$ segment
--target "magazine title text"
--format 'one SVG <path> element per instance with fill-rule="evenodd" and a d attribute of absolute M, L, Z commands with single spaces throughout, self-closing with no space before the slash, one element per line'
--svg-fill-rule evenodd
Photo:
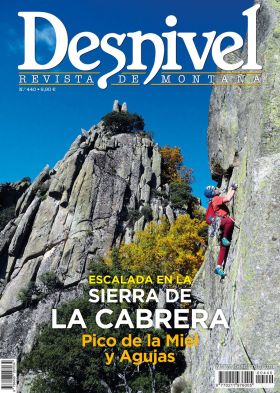
<path fill-rule="evenodd" d="M 69 39 L 67 29 L 61 20 L 55 15 L 44 12 L 19 12 L 18 15 L 24 19 L 24 63 L 18 66 L 18 70 L 49 70 L 58 66 L 64 59 L 67 54 L 70 62 L 75 68 L 81 71 L 88 71 L 96 69 L 101 65 L 101 59 L 87 64 L 82 60 L 82 56 L 94 51 L 99 48 L 116 60 L 117 64 L 113 69 L 99 77 L 97 84 L 99 88 L 104 89 L 108 86 L 108 79 L 125 68 L 129 71 L 147 71 L 147 76 L 143 85 L 147 84 L 161 71 L 179 71 L 183 69 L 184 64 L 178 64 L 177 53 L 178 40 L 182 41 L 186 49 L 186 56 L 188 55 L 193 65 L 195 71 L 203 70 L 210 52 L 217 67 L 225 71 L 233 71 L 238 69 L 247 70 L 261 70 L 262 66 L 257 63 L 257 39 L 256 35 L 257 13 L 261 5 L 257 4 L 241 13 L 247 18 L 247 60 L 240 59 L 234 63 L 229 63 L 226 59 L 226 55 L 240 49 L 244 46 L 244 39 L 236 32 L 227 32 L 217 35 L 217 31 L 206 32 L 201 35 L 207 40 L 200 56 L 195 38 L 199 35 L 194 32 L 179 32 L 175 30 L 164 32 L 160 35 L 153 33 L 144 34 L 140 31 L 131 32 L 119 34 L 115 33 L 109 33 L 100 38 L 94 32 L 82 32 Z M 36 21 L 40 17 L 52 26 L 55 36 L 55 43 L 51 59 L 45 64 L 38 63 L 36 56 Z M 149 71 L 147 65 L 143 64 L 143 45 L 147 42 L 152 43 L 154 50 L 153 63 Z M 130 40 L 132 64 L 127 64 L 127 56 L 120 48 L 126 40 Z M 165 18 L 165 25 L 169 28 L 174 28 L 178 22 L 176 16 L 170 15 Z M 223 41 L 230 38 L 233 44 L 223 49 Z M 87 39 L 89 44 L 80 49 L 82 40 Z"/>

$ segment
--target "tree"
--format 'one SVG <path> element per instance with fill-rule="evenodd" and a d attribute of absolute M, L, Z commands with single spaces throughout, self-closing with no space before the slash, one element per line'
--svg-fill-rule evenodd
<path fill-rule="evenodd" d="M 180 147 L 172 147 L 166 146 L 161 149 L 162 161 L 162 184 L 168 183 L 170 187 L 169 188 L 169 198 L 174 208 L 184 209 L 188 211 L 188 213 L 192 215 L 193 207 L 196 204 L 197 200 L 192 194 L 191 182 L 193 181 L 192 169 L 187 167 L 183 166 L 183 158 Z"/>
<path fill-rule="evenodd" d="M 156 348 L 160 352 L 176 352 L 174 347 L 166 348 L 164 344 L 165 333 L 161 330 L 154 330 L 132 329 L 126 326 L 121 329 L 101 329 L 95 322 L 95 315 L 103 307 L 102 303 L 93 304 L 88 301 L 88 297 L 85 293 L 81 298 L 60 307 L 58 311 L 61 320 L 69 320 L 74 309 L 79 309 L 88 328 L 87 333 L 105 337 L 114 337 L 118 340 L 115 348 L 89 346 L 81 348 L 81 336 L 83 332 L 79 326 L 75 326 L 68 330 L 54 329 L 48 324 L 43 326 L 34 348 L 21 363 L 20 370 L 24 372 L 31 370 L 39 373 L 32 384 L 31 393 L 124 393 L 128 391 L 135 393 L 144 388 L 144 392 L 166 393 L 170 392 L 170 385 L 173 380 L 184 371 L 185 365 L 183 354 L 177 350 L 175 363 L 160 363 L 153 365 L 149 363 L 136 362 L 119 362 L 120 357 L 124 349 L 120 343 L 121 339 L 130 333 L 135 336 L 141 337 L 143 343 L 141 348 L 126 348 L 131 357 L 136 352 L 153 352 L 152 348 L 147 346 L 146 336 L 148 332 L 161 338 L 161 347 Z M 110 319 L 114 325 L 123 307 L 123 303 L 110 304 L 113 313 Z M 136 303 L 126 304 L 131 317 L 135 323 L 136 317 L 136 309 L 142 306 Z M 104 352 L 115 352 L 114 360 L 111 366 L 106 366 Z M 103 269 L 107 270 L 107 275 L 112 273 L 110 268 L 103 265 Z M 119 271 L 118 275 L 127 273 Z"/>
<path fill-rule="evenodd" d="M 167 146 L 161 148 L 162 162 L 162 184 L 168 183 L 169 184 L 173 182 L 179 183 L 184 181 L 190 185 L 192 181 L 192 172 L 191 168 L 188 168 L 182 165 L 184 160 L 181 151 L 180 147 L 171 147 Z"/>
<path fill-rule="evenodd" d="M 134 243 L 126 244 L 121 244 L 118 254 L 118 259 L 122 270 L 127 270 L 134 274 L 154 275 L 187 275 L 194 277 L 203 262 L 206 243 L 206 237 L 202 235 L 205 231 L 206 223 L 198 219 L 192 219 L 186 214 L 178 217 L 174 223 L 170 225 L 167 221 L 157 224 L 153 222 L 147 225 L 145 229 L 137 233 Z M 111 264 L 109 256 L 107 263 Z"/>
<path fill-rule="evenodd" d="M 123 133 L 142 131 L 144 128 L 144 122 L 143 118 L 139 115 L 135 113 L 123 112 L 116 112 L 114 111 L 107 114 L 102 118 L 104 125 L 106 129 L 114 134 Z"/>
<path fill-rule="evenodd" d="M 170 183 L 170 200 L 174 208 L 185 209 L 187 209 L 189 204 L 192 202 L 193 198 L 191 191 L 191 187 L 187 181 L 183 181 L 177 182 L 173 181 L 175 182 Z"/>

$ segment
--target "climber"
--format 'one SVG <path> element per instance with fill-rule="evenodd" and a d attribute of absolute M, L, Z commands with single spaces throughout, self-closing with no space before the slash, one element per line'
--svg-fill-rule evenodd
<path fill-rule="evenodd" d="M 219 225 L 222 232 L 221 237 L 220 249 L 217 262 L 217 265 L 214 271 L 214 273 L 224 278 L 226 274 L 224 272 L 223 268 L 223 264 L 225 264 L 229 250 L 230 245 L 233 231 L 234 227 L 234 218 L 230 217 L 230 213 L 227 205 L 232 199 L 237 189 L 237 184 L 232 184 L 226 196 L 220 196 L 221 192 L 219 189 L 213 186 L 207 186 L 204 192 L 205 196 L 210 199 L 209 206 L 207 210 L 206 217 L 206 221 L 209 223 L 215 220 L 215 216 L 221 220 Z M 212 212 L 212 216 L 209 216 L 209 212 Z"/>

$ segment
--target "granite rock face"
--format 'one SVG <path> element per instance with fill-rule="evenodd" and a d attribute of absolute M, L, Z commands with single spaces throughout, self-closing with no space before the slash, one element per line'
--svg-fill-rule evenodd
<path fill-rule="evenodd" d="M 210 113 L 208 133 L 209 149 L 209 159 L 213 177 L 224 189 L 232 182 L 238 183 L 239 187 L 231 207 L 232 213 L 240 227 L 235 230 L 225 270 L 228 276 L 222 283 L 213 273 L 219 247 L 218 242 L 210 239 L 206 259 L 193 284 L 192 293 L 198 304 L 198 308 L 205 308 L 211 317 L 216 309 L 222 308 L 230 328 L 217 327 L 213 330 L 199 330 L 200 343 L 198 349 L 186 349 L 187 368 L 185 374 L 174 382 L 173 393 L 182 392 L 200 393 L 215 392 L 214 371 L 217 364 L 240 365 L 257 368 L 267 364 L 272 365 L 276 374 L 275 389 L 223 389 L 222 392 L 280 392 L 280 308 L 279 304 L 280 292 L 280 224 L 279 217 L 280 195 L 280 37 L 280 2 L 275 0 L 262 0 L 260 9 L 258 31 L 259 42 L 258 47 L 259 61 L 263 66 L 265 80 L 260 87 L 217 87 L 213 89 L 210 105 Z"/>
<path fill-rule="evenodd" d="M 161 186 L 161 157 L 158 145 L 142 134 L 122 133 L 115 135 L 104 129 L 102 122 L 87 131 L 83 130 L 73 143 L 64 158 L 51 170 L 47 165 L 17 201 L 15 217 L 7 224 L 0 234 L 0 264 L 2 276 L 0 307 L 0 348 L 1 357 L 20 357 L 32 348 L 40 323 L 50 319 L 51 309 L 77 296 L 80 290 L 81 283 L 86 281 L 89 263 L 103 255 L 114 245 L 118 246 L 121 241 L 132 242 L 135 231 L 144 228 L 148 219 L 140 213 L 144 206 L 150 206 L 153 218 L 157 222 L 164 216 L 171 216 L 171 210 L 168 206 L 168 215 L 156 192 Z M 40 301 L 34 293 L 28 304 L 19 294 L 34 285 L 40 287 L 42 277 L 46 272 L 55 274 L 61 284 L 61 288 Z"/>

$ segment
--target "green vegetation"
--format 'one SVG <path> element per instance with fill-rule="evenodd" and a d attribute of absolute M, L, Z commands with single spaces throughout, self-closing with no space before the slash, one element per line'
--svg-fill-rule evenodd
<path fill-rule="evenodd" d="M 128 226 L 131 228 L 133 228 L 135 223 L 142 217 L 144 216 L 146 222 L 150 222 L 153 218 L 153 214 L 152 209 L 149 205 L 144 205 L 146 206 L 142 206 L 141 210 L 131 209 L 128 210 Z"/>
<path fill-rule="evenodd" d="M 134 132 L 144 132 L 144 121 L 142 117 L 135 113 L 116 112 L 114 111 L 105 115 L 102 119 L 104 123 L 105 128 L 113 134 L 125 133 Z"/>
<path fill-rule="evenodd" d="M 81 346 L 81 334 L 85 332 L 76 324 L 69 330 L 52 329 L 49 323 L 42 326 L 41 332 L 37 339 L 37 343 L 31 353 L 27 355 L 20 365 L 20 372 L 26 372 L 32 370 L 39 373 L 32 383 L 31 393 L 106 393 L 110 391 L 114 393 L 125 393 L 129 391 L 136 393 L 140 390 L 146 393 L 169 393 L 172 380 L 182 373 L 185 367 L 184 355 L 172 346 L 167 348 L 163 342 L 166 334 L 163 330 L 147 329 L 138 329 L 124 326 L 120 329 L 102 329 L 95 323 L 95 314 L 105 306 L 101 303 L 90 303 L 86 291 L 82 297 L 58 308 L 59 321 L 69 321 L 74 309 L 79 309 L 87 326 L 86 333 L 95 334 L 100 337 L 116 337 L 117 345 L 113 348 L 105 347 Z M 161 338 L 161 345 L 157 348 L 157 352 L 165 354 L 175 352 L 175 362 L 163 362 L 155 364 L 141 361 L 141 356 L 134 353 L 153 353 L 154 348 L 148 346 L 146 337 L 148 333 Z M 121 275 L 128 277 L 129 273 L 119 269 L 119 257 L 117 249 L 112 249 L 112 267 L 101 262 L 93 264 L 91 274 L 106 275 Z M 124 304 L 118 303 L 113 303 L 108 306 L 113 312 L 110 321 L 114 324 L 123 308 L 127 308 L 134 324 L 135 322 L 137 309 L 143 307 L 143 304 L 135 303 Z M 130 357 L 134 356 L 132 363 L 126 360 L 120 361 L 124 349 L 120 343 L 121 339 L 129 334 L 140 337 L 143 342 L 141 348 L 126 348 Z M 105 365 L 105 352 L 115 353 L 113 363 L 109 366 Z M 154 310 L 157 303 L 149 303 L 149 309 Z M 120 286 L 115 285 L 109 287 L 120 288 Z M 104 285 L 96 285 L 101 289 Z"/>
<path fill-rule="evenodd" d="M 60 288 L 61 287 L 61 283 L 58 278 L 55 272 L 50 271 L 50 272 L 43 273 L 40 277 L 40 279 L 43 284 L 47 290 L 48 294 L 50 292 L 52 292 Z"/>
<path fill-rule="evenodd" d="M 192 191 L 190 186 L 188 182 L 183 180 L 180 182 L 172 182 L 170 185 L 170 200 L 174 208 L 187 209 L 188 205 L 192 202 L 193 198 L 191 191 Z"/>
<path fill-rule="evenodd" d="M 46 272 L 40 276 L 41 284 L 37 284 L 34 282 L 30 282 L 26 288 L 20 290 L 18 296 L 18 300 L 22 301 L 25 307 L 30 306 L 33 302 L 35 303 L 42 299 L 48 295 L 58 290 L 62 287 L 61 283 L 54 272 Z"/>
<path fill-rule="evenodd" d="M 131 228 L 133 228 L 135 223 L 140 219 L 142 215 L 139 210 L 133 209 L 129 209 L 128 212 L 128 226 Z"/>
<path fill-rule="evenodd" d="M 18 300 L 22 301 L 22 302 L 26 308 L 28 306 L 32 303 L 32 297 L 36 292 L 35 282 L 30 282 L 28 286 L 24 289 L 20 290 L 18 296 Z"/>
<path fill-rule="evenodd" d="M 148 222 L 152 220 L 153 219 L 153 215 L 152 208 L 151 209 L 150 205 L 146 205 L 142 207 L 141 212 L 141 216 L 142 214 L 147 222 L 148 220 Z"/>
<path fill-rule="evenodd" d="M 192 169 L 183 166 L 183 158 L 180 147 L 173 147 L 166 146 L 161 149 L 162 161 L 162 184 L 168 183 L 170 187 L 170 193 L 169 197 L 173 207 L 175 208 L 184 209 L 188 211 L 188 213 L 192 215 L 193 207 L 197 200 L 192 194 L 191 182 L 193 181 Z"/>

